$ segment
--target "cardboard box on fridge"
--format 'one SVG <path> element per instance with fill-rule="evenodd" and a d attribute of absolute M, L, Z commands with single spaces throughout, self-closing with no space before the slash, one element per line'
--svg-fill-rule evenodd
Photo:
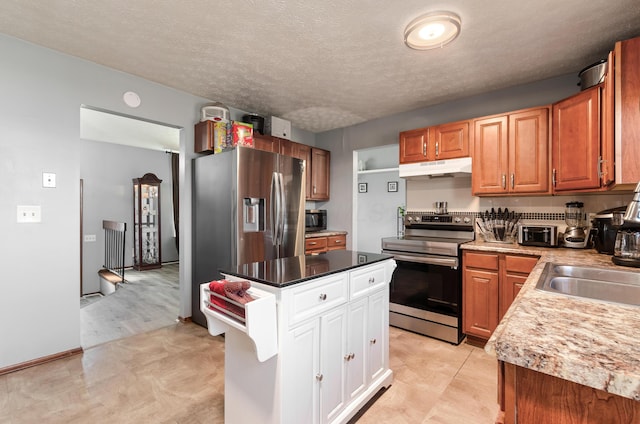
<path fill-rule="evenodd" d="M 253 132 L 253 125 L 249 123 L 245 123 L 237 121 L 233 121 L 231 125 L 231 147 L 235 147 L 238 145 L 252 147 L 254 147 Z"/>
<path fill-rule="evenodd" d="M 228 123 L 217 121 L 207 120 L 197 123 L 195 126 L 195 142 L 194 149 L 196 153 L 204 153 L 208 152 L 219 153 L 228 148 Z"/>

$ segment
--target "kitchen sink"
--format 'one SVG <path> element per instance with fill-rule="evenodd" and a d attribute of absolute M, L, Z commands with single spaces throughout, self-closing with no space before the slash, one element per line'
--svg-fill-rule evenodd
<path fill-rule="evenodd" d="M 564 265 L 547 262 L 536 288 L 544 291 L 623 304 L 640 306 L 640 272 L 628 271 L 582 266 Z"/>

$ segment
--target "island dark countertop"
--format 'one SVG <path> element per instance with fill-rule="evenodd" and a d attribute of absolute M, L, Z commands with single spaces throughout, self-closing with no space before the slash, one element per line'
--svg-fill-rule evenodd
<path fill-rule="evenodd" d="M 253 280 L 271 286 L 281 288 L 293 285 L 311 279 L 336 273 L 390 259 L 393 256 L 368 252 L 343 250 L 335 250 L 315 255 L 302 255 L 228 267 L 219 270 L 223 274 Z"/>

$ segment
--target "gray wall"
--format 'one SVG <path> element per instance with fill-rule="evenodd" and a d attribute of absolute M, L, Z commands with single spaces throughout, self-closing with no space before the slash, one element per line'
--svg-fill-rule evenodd
<path fill-rule="evenodd" d="M 80 116 L 80 108 L 83 104 L 184 128 L 181 132 L 181 181 L 186 189 L 181 191 L 181 203 L 186 207 L 181 216 L 190 216 L 190 183 L 183 177 L 191 170 L 187 158 L 192 155 L 193 126 L 199 115 L 200 108 L 207 100 L 171 89 L 142 79 L 33 45 L 4 35 L 0 35 L 0 55 L 2 59 L 0 70 L 0 116 L 4 117 L 0 130 L 0 176 L 4 182 L 0 187 L 0 255 L 3 271 L 0 287 L 0 368 L 80 347 L 79 280 L 79 244 Z M 16 224 L 16 205 L 42 205 L 42 222 L 38 224 Z M 181 274 L 181 315 L 190 315 L 189 284 L 183 290 L 182 281 L 190 281 L 190 267 L 182 267 Z M 122 100 L 122 94 L 130 90 L 137 92 L 143 101 L 137 109 L 128 108 Z M 52 172 L 57 174 L 57 188 L 42 189 L 42 172 Z M 190 264 L 190 249 L 181 249 L 180 260 Z M 181 222 L 181 234 L 189 234 L 191 230 L 187 219 Z"/>
<path fill-rule="evenodd" d="M 326 202 L 319 202 L 318 207 L 327 209 L 330 215 L 331 227 L 352 232 L 352 218 L 351 214 L 353 198 L 352 169 L 352 151 L 375 146 L 381 146 L 398 143 L 398 134 L 402 131 L 443 123 L 495 114 L 530 107 L 548 104 L 572 95 L 578 91 L 576 75 L 572 74 L 475 96 L 377 119 L 354 126 L 316 134 L 316 146 L 331 151 L 331 200 Z M 347 241 L 348 248 L 352 246 L 353 240 L 348 236 Z"/>
<path fill-rule="evenodd" d="M 84 105 L 183 128 L 180 134 L 180 297 L 180 317 L 191 316 L 191 200 L 191 159 L 196 156 L 193 152 L 193 126 L 199 120 L 201 107 L 212 100 L 191 95 L 149 81 L 0 34 L 0 94 L 0 115 L 4 119 L 0 129 L 0 177 L 4 183 L 0 185 L 0 255 L 3 271 L 0 288 L 0 369 L 17 364 L 80 347 L 80 317 L 79 308 L 80 286 L 80 248 L 79 183 L 81 175 L 80 106 Z M 36 224 L 16 224 L 16 205 L 41 205 L 43 222 Z M 136 109 L 126 107 L 121 96 L 128 91 L 138 92 L 143 103 Z M 315 144 L 314 134 L 292 128 L 292 137 L 297 141 L 309 144 Z M 42 172 L 57 173 L 57 187 L 44 189 L 42 183 Z M 238 119 L 243 112 L 232 110 L 232 119 Z"/>
<path fill-rule="evenodd" d="M 83 140 L 80 144 L 80 176 L 83 180 L 83 229 L 85 235 L 96 235 L 96 242 L 83 242 L 83 294 L 101 291 L 97 271 L 102 268 L 104 256 L 104 232 L 102 228 L 102 220 L 113 220 L 127 223 L 125 250 L 125 266 L 133 266 L 133 206 L 132 179 L 140 177 L 147 173 L 153 173 L 162 180 L 161 187 L 161 262 L 175 261 L 179 260 L 174 238 L 172 199 L 172 188 L 170 155 L 164 152 L 101 142 Z"/>

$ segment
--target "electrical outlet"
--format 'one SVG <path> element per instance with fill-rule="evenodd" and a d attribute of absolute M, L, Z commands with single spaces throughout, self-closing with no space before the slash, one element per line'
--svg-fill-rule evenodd
<path fill-rule="evenodd" d="M 37 205 L 17 205 L 17 223 L 37 223 L 41 222 L 41 206 Z"/>
<path fill-rule="evenodd" d="M 84 238 L 84 242 L 95 242 L 96 240 L 96 235 L 85 235 Z"/>

